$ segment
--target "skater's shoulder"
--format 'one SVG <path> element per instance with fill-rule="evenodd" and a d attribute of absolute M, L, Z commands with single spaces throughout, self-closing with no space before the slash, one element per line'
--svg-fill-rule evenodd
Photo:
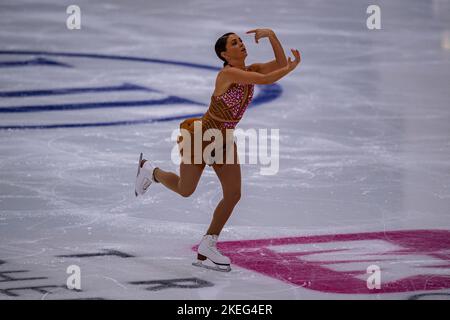
<path fill-rule="evenodd" d="M 219 70 L 218 75 L 228 74 L 229 73 L 242 72 L 251 71 L 255 71 L 253 65 L 245 66 L 242 68 L 234 67 L 230 65 L 226 65 L 221 69 Z"/>
<path fill-rule="evenodd" d="M 244 85 L 266 84 L 266 80 L 263 74 L 257 72 L 251 71 L 251 67 L 244 67 L 244 69 L 228 66 L 226 66 L 220 70 L 217 76 L 217 81 L 222 81 L 230 83 L 236 83 Z"/>

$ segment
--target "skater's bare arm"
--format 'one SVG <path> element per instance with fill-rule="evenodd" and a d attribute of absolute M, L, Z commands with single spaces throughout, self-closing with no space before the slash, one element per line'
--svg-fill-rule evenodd
<path fill-rule="evenodd" d="M 242 69 L 232 67 L 224 69 L 221 73 L 221 77 L 223 77 L 223 80 L 230 83 L 255 84 L 271 84 L 277 81 L 295 69 L 300 62 L 300 54 L 298 50 L 291 49 L 295 57 L 293 62 L 289 56 L 287 65 L 278 69 L 267 74 L 262 74 L 257 72 L 240 70 Z"/>
<path fill-rule="evenodd" d="M 256 29 L 248 31 L 247 30 L 247 34 L 251 33 L 255 33 L 255 42 L 258 43 L 258 40 L 265 37 L 269 38 L 271 44 L 275 55 L 275 59 L 266 63 L 255 63 L 251 65 L 252 71 L 258 72 L 263 74 L 267 74 L 278 69 L 287 65 L 287 59 L 282 46 L 275 33 L 270 29 Z"/>

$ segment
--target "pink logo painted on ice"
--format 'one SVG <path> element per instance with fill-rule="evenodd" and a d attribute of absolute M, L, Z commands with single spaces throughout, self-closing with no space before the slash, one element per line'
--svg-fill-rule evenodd
<path fill-rule="evenodd" d="M 222 242 L 218 244 L 218 248 L 231 259 L 234 264 L 292 284 L 323 292 L 352 294 L 387 293 L 445 289 L 450 287 L 450 230 L 409 230 L 366 233 L 308 236 L 240 241 Z M 367 279 L 371 276 L 367 272 L 367 268 L 372 265 L 379 266 L 381 271 L 381 289 L 367 289 Z"/>

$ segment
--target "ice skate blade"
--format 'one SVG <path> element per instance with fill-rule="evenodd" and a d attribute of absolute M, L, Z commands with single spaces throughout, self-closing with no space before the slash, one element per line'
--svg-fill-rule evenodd
<path fill-rule="evenodd" d="M 231 271 L 231 267 L 229 265 L 227 266 L 218 266 L 220 265 L 210 266 L 205 264 L 201 261 L 196 261 L 198 262 L 193 262 L 192 265 L 198 267 L 212 270 L 222 272 L 229 272 Z"/>
<path fill-rule="evenodd" d="M 139 175 L 141 167 L 140 165 L 143 157 L 143 153 L 140 153 L 140 155 L 138 163 L 138 167 L 136 177 Z M 135 196 L 138 197 L 138 194 L 135 188 Z"/>

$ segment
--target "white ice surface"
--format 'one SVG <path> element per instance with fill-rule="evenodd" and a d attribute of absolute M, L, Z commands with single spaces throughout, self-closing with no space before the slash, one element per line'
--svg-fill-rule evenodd
<path fill-rule="evenodd" d="M 99 54 L 149 58 L 221 67 L 212 47 L 218 36 L 230 31 L 238 33 L 246 44 L 249 55 L 245 64 L 272 60 L 273 54 L 267 38 L 256 44 L 246 31 L 258 27 L 269 27 L 275 31 L 288 55 L 293 47 L 302 52 L 302 66 L 279 82 L 283 92 L 278 99 L 250 108 L 239 125 L 243 129 L 280 128 L 280 169 L 275 176 L 262 176 L 258 165 L 242 165 L 242 197 L 221 235 L 221 241 L 411 229 L 450 230 L 450 1 L 378 1 L 382 11 L 382 30 L 369 31 L 366 27 L 366 3 L 357 0 L 345 1 L 228 1 L 75 1 L 82 9 L 82 30 L 68 31 L 65 25 L 67 1 L 10 1 L 0 3 L 0 51 L 36 51 Z M 423 291 L 366 295 L 331 294 L 303 288 L 236 266 L 227 274 L 198 269 L 190 265 L 195 256 L 191 249 L 201 238 L 221 197 L 220 184 L 212 169 L 206 169 L 195 193 L 187 200 L 157 184 L 142 198 L 134 198 L 134 179 L 138 155 L 141 151 L 157 165 L 167 170 L 179 171 L 169 157 L 174 144 L 170 137 L 180 120 L 120 126 L 26 130 L 0 130 L 0 261 L 0 271 L 28 270 L 14 277 L 47 277 L 43 279 L 0 282 L 0 289 L 45 285 L 64 286 L 67 278 L 66 269 L 71 264 L 80 265 L 82 272 L 82 293 L 54 287 L 47 293 L 25 290 L 15 297 L 0 294 L 0 299 L 66 299 L 89 298 L 122 299 L 356 299 L 404 299 Z M 185 104 L 27 113 L 0 113 L 0 126 L 105 122 L 180 115 L 205 111 L 213 89 L 216 71 L 165 64 L 11 53 L 0 55 L 0 63 L 23 61 L 41 57 L 74 66 L 70 68 L 45 65 L 0 67 L 0 92 L 70 88 L 115 86 L 130 83 L 159 91 L 120 91 L 32 97 L 0 97 L 0 108 L 38 105 L 157 99 L 173 95 L 199 102 L 204 105 Z M 134 285 L 129 282 L 178 278 L 198 278 L 212 283 L 211 288 L 146 290 L 146 285 Z M 60 258 L 55 256 L 99 252 L 104 249 L 119 250 L 135 257 Z M 389 256 L 395 266 L 392 279 L 410 275 L 411 262 Z M 419 255 L 414 259 L 434 261 L 432 257 Z M 450 275 L 448 267 L 437 273 Z"/>

